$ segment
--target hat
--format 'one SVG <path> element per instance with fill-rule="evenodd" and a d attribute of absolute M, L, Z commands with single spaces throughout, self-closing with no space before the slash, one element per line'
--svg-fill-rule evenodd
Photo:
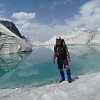
<path fill-rule="evenodd" d="M 56 36 L 56 39 L 61 40 L 61 37 L 60 36 Z"/>

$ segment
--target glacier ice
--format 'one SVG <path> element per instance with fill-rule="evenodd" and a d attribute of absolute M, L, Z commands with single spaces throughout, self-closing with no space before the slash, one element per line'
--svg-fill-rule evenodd
<path fill-rule="evenodd" d="M 53 36 L 50 40 L 46 41 L 43 43 L 40 44 L 43 45 L 51 45 L 55 44 L 56 38 L 58 36 L 59 36 L 64 39 L 67 44 L 85 44 L 89 45 L 87 44 L 92 45 L 100 45 L 100 31 L 94 31 L 96 32 L 88 30 L 87 30 L 83 28 L 81 29 L 75 28 L 75 29 L 72 33 L 68 33 L 64 35 L 57 35 Z"/>
<path fill-rule="evenodd" d="M 32 48 L 30 44 L 24 39 L 22 39 L 13 33 L 3 25 L 1 23 L 0 26 L 0 54 L 4 54 L 13 53 L 27 51 L 32 51 Z"/>

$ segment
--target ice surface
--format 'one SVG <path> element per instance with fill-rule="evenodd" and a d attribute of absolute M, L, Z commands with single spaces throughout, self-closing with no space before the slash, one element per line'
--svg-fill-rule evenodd
<path fill-rule="evenodd" d="M 100 100 L 100 72 L 96 73 L 95 73 L 88 75 L 80 76 L 79 79 L 78 79 L 71 83 L 66 82 L 68 81 L 62 82 L 60 85 L 59 83 L 55 84 L 48 85 L 36 88 L 37 87 L 33 88 L 24 88 L 8 89 L 4 89 L 0 90 L 0 100 Z"/>

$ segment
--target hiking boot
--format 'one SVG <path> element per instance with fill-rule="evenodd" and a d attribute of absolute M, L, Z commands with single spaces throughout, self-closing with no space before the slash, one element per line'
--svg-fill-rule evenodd
<path fill-rule="evenodd" d="M 63 82 L 64 81 L 66 80 L 64 79 L 62 80 L 60 80 L 59 83 Z"/>
<path fill-rule="evenodd" d="M 73 80 L 68 80 L 68 83 L 71 83 L 72 81 Z"/>

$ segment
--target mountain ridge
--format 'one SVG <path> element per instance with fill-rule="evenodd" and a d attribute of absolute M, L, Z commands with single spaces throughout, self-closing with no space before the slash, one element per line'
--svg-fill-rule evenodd
<path fill-rule="evenodd" d="M 73 33 L 68 33 L 65 35 L 56 35 L 54 36 L 49 40 L 42 43 L 40 44 L 43 45 L 52 45 L 56 43 L 56 37 L 60 36 L 63 40 L 64 39 L 67 44 L 94 44 L 95 45 L 100 44 L 100 31 L 94 31 L 96 32 L 87 30 L 83 29 L 85 30 L 81 29 L 79 29 L 72 32 Z"/>
<path fill-rule="evenodd" d="M 8 54 L 21 52 L 25 52 L 32 51 L 32 49 L 31 45 L 27 40 L 20 37 L 7 28 L 7 27 L 0 23 L 0 54 Z"/>
<path fill-rule="evenodd" d="M 6 20 L 0 20 L 0 23 L 10 30 L 12 32 L 21 38 L 23 38 L 23 37 L 16 26 L 15 25 L 14 23 Z"/>

